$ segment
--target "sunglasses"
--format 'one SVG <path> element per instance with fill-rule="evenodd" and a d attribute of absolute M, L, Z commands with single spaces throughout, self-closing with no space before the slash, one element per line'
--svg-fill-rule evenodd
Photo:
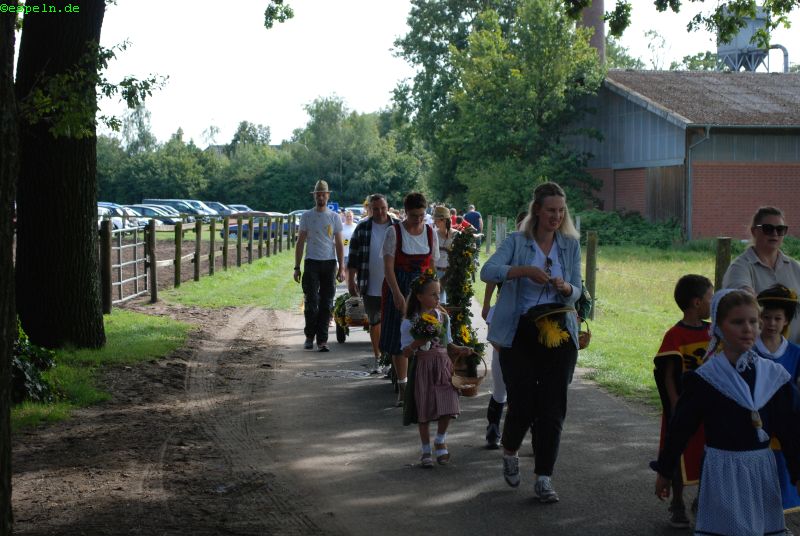
<path fill-rule="evenodd" d="M 551 276 L 551 270 L 553 262 L 551 258 L 550 257 L 546 257 L 545 264 L 545 273 L 549 276 Z"/>
<path fill-rule="evenodd" d="M 788 226 L 786 225 L 760 224 L 753 227 L 758 228 L 765 234 L 768 235 L 776 234 L 779 236 L 783 236 L 787 234 L 788 230 Z"/>

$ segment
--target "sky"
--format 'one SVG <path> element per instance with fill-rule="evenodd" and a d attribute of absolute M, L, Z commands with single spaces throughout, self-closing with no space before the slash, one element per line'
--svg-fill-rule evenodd
<path fill-rule="evenodd" d="M 192 139 L 199 145 L 230 142 L 237 125 L 244 120 L 270 127 L 274 144 L 290 138 L 294 129 L 304 127 L 308 119 L 303 107 L 319 97 L 339 96 L 351 110 L 368 114 L 390 105 L 392 91 L 399 81 L 413 76 L 413 68 L 392 53 L 394 39 L 406 33 L 410 0 L 289 0 L 296 17 L 267 31 L 262 24 L 267 0 L 239 0 L 223 3 L 207 0 L 117 0 L 117 4 L 107 6 L 100 43 L 107 48 L 129 40 L 130 46 L 109 65 L 108 79 L 115 82 L 130 74 L 141 79 L 151 74 L 169 76 L 165 86 L 147 99 L 146 106 L 151 114 L 151 128 L 159 141 L 166 141 L 180 126 L 186 140 Z M 704 32 L 686 33 L 686 24 L 698 8 L 686 2 L 682 14 L 657 13 L 651 0 L 633 0 L 632 23 L 620 41 L 633 54 L 651 63 L 645 32 L 655 28 L 667 41 L 657 60 L 665 65 L 686 55 L 715 48 L 713 36 Z M 772 41 L 788 47 L 791 63 L 800 63 L 800 13 L 792 14 L 793 29 L 774 32 Z M 119 101 L 101 101 L 101 113 L 122 116 L 126 108 Z M 771 52 L 772 71 L 782 67 L 782 53 Z M 220 131 L 212 141 L 204 134 L 212 124 Z M 605 0 L 606 10 L 613 6 L 613 0 Z"/>

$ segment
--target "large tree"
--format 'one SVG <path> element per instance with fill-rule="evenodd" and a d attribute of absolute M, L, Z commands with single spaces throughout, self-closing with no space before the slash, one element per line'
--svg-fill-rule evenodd
<path fill-rule="evenodd" d="M 0 535 L 5 536 L 11 534 L 12 524 L 11 495 L 11 451 L 10 424 L 11 350 L 17 334 L 15 321 L 12 249 L 13 237 L 13 208 L 18 159 L 16 104 L 13 83 L 13 69 L 16 16 L 4 12 L 0 17 Z M 7 5 L 16 6 L 15 0 Z"/>
<path fill-rule="evenodd" d="M 95 119 L 97 107 L 96 87 L 99 81 L 99 42 L 105 7 L 104 0 L 87 0 L 80 3 L 78 13 L 30 13 L 25 17 L 18 59 L 16 95 L 24 113 L 20 125 L 20 166 L 17 198 L 18 216 L 16 263 L 17 312 L 32 342 L 49 348 L 72 344 L 80 347 L 98 347 L 106 343 L 99 290 L 95 201 L 97 197 Z M 70 2 L 31 0 L 26 5 L 44 10 L 49 5 L 63 10 Z"/>

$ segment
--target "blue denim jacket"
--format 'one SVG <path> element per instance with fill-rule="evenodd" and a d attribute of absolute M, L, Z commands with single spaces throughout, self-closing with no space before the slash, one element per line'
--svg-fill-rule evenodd
<path fill-rule="evenodd" d="M 511 347 L 519 324 L 518 300 L 521 290 L 520 279 L 506 280 L 510 266 L 530 266 L 535 256 L 534 240 L 528 238 L 521 232 L 514 232 L 504 241 L 482 268 L 480 274 L 481 280 L 486 282 L 503 283 L 498 297 L 488 335 L 488 341 L 502 347 Z M 572 285 L 573 291 L 569 297 L 559 293 L 557 299 L 567 305 L 574 305 L 580 296 L 582 287 L 580 246 L 577 239 L 565 236 L 557 231 L 555 245 L 558 249 L 559 260 L 564 273 L 564 279 Z M 578 348 L 578 324 L 576 314 L 567 314 L 567 329 L 571 336 L 573 342 Z"/>

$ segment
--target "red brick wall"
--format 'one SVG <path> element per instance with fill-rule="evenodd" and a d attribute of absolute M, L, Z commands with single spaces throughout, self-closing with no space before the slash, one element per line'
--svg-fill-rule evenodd
<path fill-rule="evenodd" d="M 636 168 L 634 169 L 622 169 L 614 171 L 616 187 L 615 204 L 609 209 L 625 211 L 637 211 L 643 215 L 645 214 L 646 192 L 646 168 Z"/>
<path fill-rule="evenodd" d="M 722 162 L 700 162 L 693 165 L 693 180 L 692 213 L 693 219 L 692 238 L 727 236 L 739 239 L 750 238 L 749 225 L 753 214 L 758 207 L 771 204 L 781 209 L 790 228 L 789 235 L 800 236 L 800 163 L 770 163 L 748 162 L 744 163 Z"/>
<path fill-rule="evenodd" d="M 614 203 L 613 194 L 614 190 L 613 179 L 614 179 L 613 170 L 609 168 L 595 168 L 586 170 L 592 177 L 602 182 L 602 185 L 597 192 L 597 196 L 601 203 L 601 210 L 613 210 Z"/>

